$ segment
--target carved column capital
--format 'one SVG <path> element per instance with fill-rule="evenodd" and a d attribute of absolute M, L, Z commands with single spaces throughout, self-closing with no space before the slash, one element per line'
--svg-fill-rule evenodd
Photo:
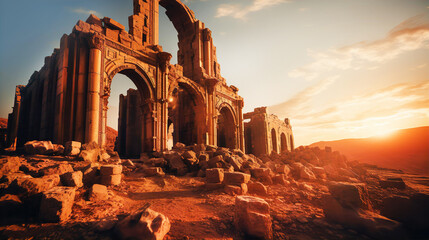
<path fill-rule="evenodd" d="M 207 28 L 203 29 L 203 41 L 210 41 L 212 38 L 211 34 L 211 30 Z"/>
<path fill-rule="evenodd" d="M 210 93 L 212 94 L 214 91 L 216 86 L 220 81 L 218 79 L 214 78 L 209 78 L 205 80 L 206 85 L 209 92 Z"/>
<path fill-rule="evenodd" d="M 101 50 L 104 48 L 104 43 L 105 39 L 104 36 L 98 33 L 94 33 L 89 37 L 88 41 L 90 48 L 93 48 Z"/>
<path fill-rule="evenodd" d="M 161 70 L 162 72 L 166 72 L 170 63 L 172 56 L 170 53 L 166 52 L 159 52 L 157 55 L 157 56 Z"/>

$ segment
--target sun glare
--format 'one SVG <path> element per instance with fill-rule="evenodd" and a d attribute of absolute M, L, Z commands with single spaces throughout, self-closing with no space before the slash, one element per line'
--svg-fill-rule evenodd
<path fill-rule="evenodd" d="M 391 136 L 395 131 L 396 130 L 388 129 L 381 129 L 377 130 L 374 136 L 374 137 L 381 138 L 387 138 Z"/>

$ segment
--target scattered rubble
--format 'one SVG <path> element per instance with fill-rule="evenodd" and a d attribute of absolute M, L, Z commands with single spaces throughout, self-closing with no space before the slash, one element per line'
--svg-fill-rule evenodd
<path fill-rule="evenodd" d="M 0 179 L 0 223 L 5 225 L 22 223 L 53 222 L 71 223 L 77 221 L 94 221 L 94 234 L 105 234 L 110 237 L 113 231 L 120 237 L 136 236 L 141 230 L 158 240 L 165 235 L 168 240 L 184 237 L 201 238 L 206 230 L 218 238 L 227 237 L 241 238 L 256 237 L 267 239 L 293 239 L 303 235 L 324 239 L 334 239 L 342 237 L 348 239 L 396 239 L 419 232 L 417 237 L 428 236 L 427 210 L 428 195 L 417 192 L 410 187 L 408 180 L 392 176 L 382 177 L 364 166 L 350 162 L 337 152 L 327 149 L 301 147 L 292 152 L 257 157 L 237 150 L 201 145 L 186 146 L 178 143 L 172 150 L 143 155 L 138 159 L 119 159 L 113 151 L 108 159 L 99 157 L 103 151 L 88 144 L 82 147 L 81 151 L 98 151 L 96 158 L 87 161 L 75 154 L 53 155 L 28 154 L 17 157 L 7 156 L 0 158 L 0 168 L 2 175 Z M 153 201 L 153 210 L 136 211 L 143 201 Z M 197 214 L 202 214 L 196 223 L 188 222 L 190 208 Z M 132 217 L 141 216 L 135 227 L 127 226 Z M 251 205 L 262 200 L 265 211 Z M 178 208 L 183 210 L 183 220 L 178 220 Z M 159 221 L 164 226 L 158 229 L 155 225 Z M 155 223 L 154 227 L 141 228 L 136 226 L 150 226 Z M 208 219 L 201 218 L 207 214 L 212 217 Z M 389 181 L 387 188 L 383 181 Z"/>

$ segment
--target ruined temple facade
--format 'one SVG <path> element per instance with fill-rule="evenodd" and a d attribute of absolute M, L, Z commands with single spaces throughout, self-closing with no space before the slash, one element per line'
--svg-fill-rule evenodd
<path fill-rule="evenodd" d="M 17 86 L 13 112 L 9 115 L 8 144 L 14 146 L 21 146 L 26 142 L 32 140 L 50 140 L 61 145 L 68 141 L 95 142 L 103 147 L 106 143 L 106 128 L 107 112 L 112 80 L 116 74 L 123 74 L 129 77 L 137 87 L 137 92 L 133 93 L 140 102 L 127 109 L 129 117 L 135 117 L 134 122 L 125 121 L 125 129 L 138 129 L 139 132 L 127 131 L 119 139 L 134 139 L 121 144 L 133 144 L 129 148 L 131 153 L 167 150 L 170 135 L 174 142 L 181 142 L 187 144 L 201 143 L 245 150 L 242 113 L 243 99 L 238 95 L 236 87 L 227 85 L 225 79 L 221 76 L 211 32 L 202 22 L 196 19 L 194 13 L 178 0 L 134 0 L 134 14 L 129 17 L 129 32 L 119 23 L 107 17 L 100 19 L 93 14 L 85 21 L 78 21 L 71 34 L 62 36 L 59 50 L 55 49 L 52 55 L 45 58 L 45 63 L 41 70 L 34 73 L 26 86 Z M 171 54 L 163 51 L 158 44 L 158 22 L 159 6 L 163 7 L 178 33 L 178 65 L 170 65 Z M 131 96 L 127 96 L 127 101 L 131 103 Z"/>
<path fill-rule="evenodd" d="M 294 151 L 294 142 L 291 124 L 288 118 L 286 118 L 282 121 L 275 115 L 267 113 L 266 107 L 260 107 L 262 108 L 257 108 L 252 112 L 244 114 L 244 119 L 248 121 L 244 123 L 246 148 L 247 152 L 258 156 L 271 154 L 273 152 L 279 153 L 287 151 Z"/>

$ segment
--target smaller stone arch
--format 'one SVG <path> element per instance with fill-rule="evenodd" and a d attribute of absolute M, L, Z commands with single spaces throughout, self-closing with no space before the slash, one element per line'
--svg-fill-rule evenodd
<path fill-rule="evenodd" d="M 132 157 L 139 157 L 140 153 L 146 151 L 151 151 L 155 144 L 153 140 L 156 133 L 155 128 L 156 124 L 153 117 L 153 113 L 156 108 L 155 86 L 152 79 L 143 68 L 137 64 L 121 62 L 116 65 L 107 65 L 108 69 L 106 72 L 107 81 L 105 82 L 103 99 L 104 101 L 104 107 L 102 111 L 103 123 L 101 127 L 102 135 L 102 144 L 104 147 L 106 140 L 107 112 L 108 106 L 108 100 L 110 96 L 112 80 L 116 74 L 122 74 L 126 76 L 134 83 L 137 88 L 137 92 L 133 93 L 130 89 L 127 93 L 127 96 L 120 95 L 120 112 L 119 116 L 120 120 L 118 130 L 118 151 L 121 156 Z"/>
<path fill-rule="evenodd" d="M 281 152 L 285 152 L 288 151 L 287 140 L 286 134 L 284 133 L 285 132 L 281 133 L 281 138 L 280 136 L 281 144 Z"/>
<path fill-rule="evenodd" d="M 238 147 L 237 138 L 237 131 L 235 115 L 233 110 L 230 105 L 225 103 L 220 105 L 220 109 L 218 110 L 217 123 L 217 145 L 220 147 L 224 147 L 232 149 Z"/>
<path fill-rule="evenodd" d="M 292 135 L 290 135 L 290 150 L 293 151 L 294 149 L 294 140 Z"/>
<path fill-rule="evenodd" d="M 111 64 L 114 64 L 115 67 L 111 67 L 106 73 L 106 79 L 107 77 L 106 83 L 104 89 L 104 95 L 110 95 L 112 81 L 115 75 L 119 73 L 125 75 L 136 85 L 137 89 L 140 93 L 141 97 L 149 99 L 154 99 L 155 82 L 142 67 L 137 64 L 127 63 L 116 63 L 112 62 Z M 109 66 L 106 66 L 107 70 Z"/>
<path fill-rule="evenodd" d="M 205 116 L 206 108 L 205 99 L 196 85 L 192 81 L 188 81 L 185 79 L 181 78 L 174 82 L 175 84 L 170 88 L 168 96 L 168 118 L 174 126 L 174 130 L 172 134 L 174 143 L 180 142 L 189 145 L 197 143 L 204 143 L 204 139 L 203 137 L 206 127 L 204 118 Z"/>
<path fill-rule="evenodd" d="M 272 127 L 271 133 L 272 147 L 272 151 L 278 153 L 277 144 L 277 137 L 276 130 L 273 128 Z"/>

